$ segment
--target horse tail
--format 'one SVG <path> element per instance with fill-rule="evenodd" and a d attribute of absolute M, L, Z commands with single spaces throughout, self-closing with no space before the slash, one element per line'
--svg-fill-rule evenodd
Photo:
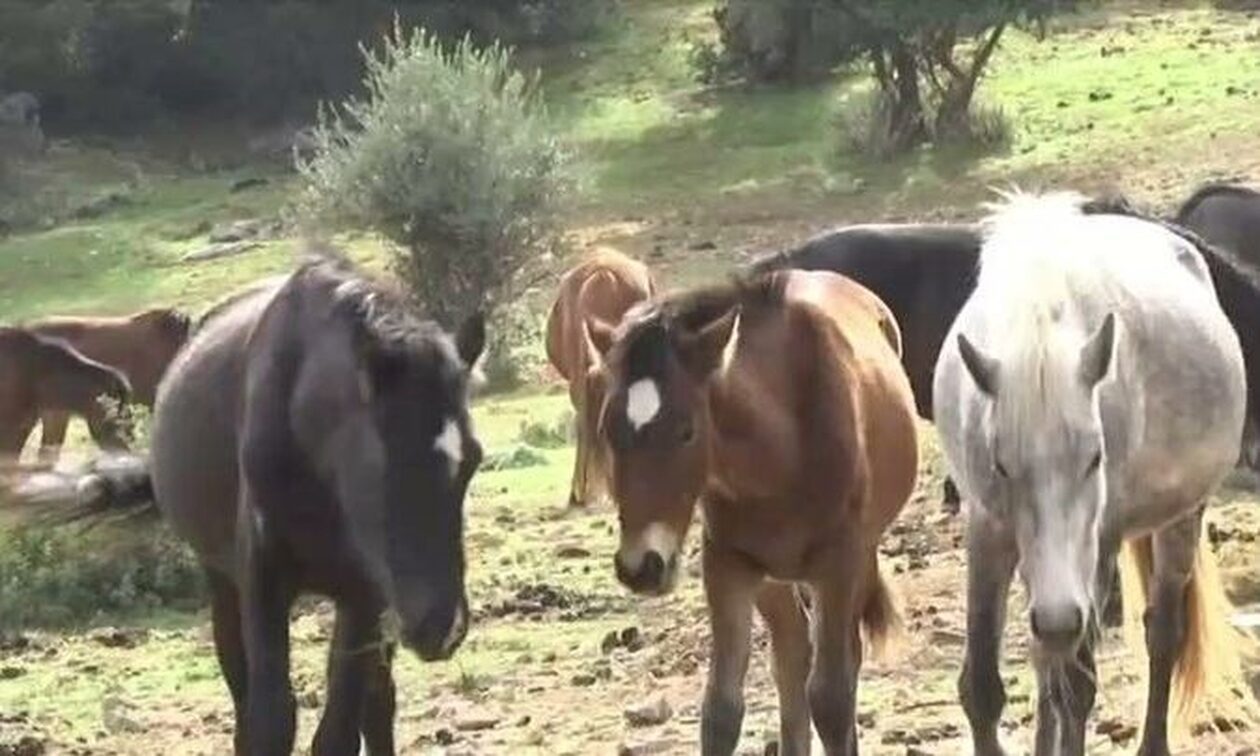
<path fill-rule="evenodd" d="M 1205 538 L 1201 538 L 1189 578 L 1184 589 L 1185 607 L 1185 631 L 1175 663 L 1172 682 L 1173 698 L 1171 711 L 1177 731 L 1187 732 L 1199 705 L 1203 704 L 1225 716 L 1255 717 L 1255 704 L 1242 703 L 1250 697 L 1238 693 L 1247 689 L 1243 672 L 1243 660 L 1255 657 L 1256 642 L 1232 626 L 1229 620 L 1232 605 L 1225 593 L 1215 559 Z M 1146 536 L 1127 543 L 1122 561 L 1122 588 L 1129 645 L 1142 646 L 1144 641 L 1143 619 L 1154 565 L 1152 536 Z"/>
<path fill-rule="evenodd" d="M 897 605 L 894 593 L 876 566 L 873 575 L 873 582 L 862 611 L 861 620 L 868 642 L 876 658 L 885 657 L 902 635 L 903 625 L 901 613 Z"/>

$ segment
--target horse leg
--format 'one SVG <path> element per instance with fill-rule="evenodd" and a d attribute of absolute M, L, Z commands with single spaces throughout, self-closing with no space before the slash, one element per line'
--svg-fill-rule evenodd
<path fill-rule="evenodd" d="M 954 515 L 958 514 L 961 510 L 961 496 L 953 479 L 947 476 L 944 481 L 942 487 L 943 491 L 942 508 L 948 513 Z"/>
<path fill-rule="evenodd" d="M 743 687 L 750 655 L 752 606 L 761 576 L 737 554 L 723 550 L 706 537 L 703 550 L 703 579 L 712 632 L 712 651 L 701 713 L 701 748 L 703 756 L 728 756 L 734 752 L 739 740 L 744 714 Z"/>
<path fill-rule="evenodd" d="M 856 700 L 858 674 L 862 659 L 860 627 L 860 593 L 866 576 L 875 577 L 863 566 L 876 564 L 873 555 L 864 554 L 851 543 L 845 543 L 833 552 L 837 555 L 828 571 L 834 578 L 815 584 L 814 639 L 813 659 L 807 689 L 811 715 L 827 756 L 857 756 Z"/>
<path fill-rule="evenodd" d="M 246 720 L 247 680 L 248 669 L 242 632 L 238 592 L 230 579 L 213 570 L 206 569 L 207 583 L 210 592 L 213 635 L 216 654 L 233 702 L 235 727 L 234 736 L 234 753 L 238 756 L 247 756 Z"/>
<path fill-rule="evenodd" d="M 575 459 L 569 499 L 569 508 L 580 508 L 590 504 L 587 500 L 589 441 L 584 419 L 579 408 L 577 425 Z"/>
<path fill-rule="evenodd" d="M 393 643 L 385 643 L 377 628 L 376 641 L 379 645 L 379 652 L 371 655 L 367 665 L 367 687 L 363 703 L 362 734 L 368 756 L 395 756 L 394 727 L 396 693 L 392 675 L 394 649 Z"/>
<path fill-rule="evenodd" d="M 1167 723 L 1170 700 L 1171 678 L 1185 640 L 1188 627 L 1186 608 L 1186 590 L 1192 575 L 1199 539 L 1203 509 L 1199 508 L 1196 512 L 1163 528 L 1152 536 L 1153 572 L 1151 576 L 1148 606 L 1144 615 L 1145 632 L 1148 655 L 1148 701 L 1139 756 L 1169 756 Z"/>
<path fill-rule="evenodd" d="M 244 538 L 242 579 L 240 587 L 242 621 L 248 667 L 246 732 L 251 756 L 291 756 L 296 726 L 296 706 L 290 683 L 290 653 L 289 612 L 294 596 L 293 592 L 285 583 L 285 568 L 277 557 L 275 545 L 270 543 L 256 508 L 247 501 L 242 506 L 242 530 L 247 531 Z"/>
<path fill-rule="evenodd" d="M 329 649 L 327 679 L 327 700 L 312 743 L 312 756 L 332 756 L 357 753 L 359 749 L 363 709 L 366 695 L 367 667 L 375 653 L 379 653 L 380 639 L 378 613 L 339 602 L 337 606 L 332 642 Z"/>
<path fill-rule="evenodd" d="M 964 662 L 959 681 L 960 698 L 970 725 L 975 753 L 979 756 L 1003 756 L 1004 752 L 998 739 L 997 727 L 1006 699 L 998 665 L 1002 634 L 1006 619 L 1007 598 L 1018 557 L 1017 548 L 1012 535 L 985 515 L 975 511 L 968 524 L 967 551 L 968 586 L 967 591 L 967 632 Z"/>
<path fill-rule="evenodd" d="M 806 684 L 809 676 L 811 648 L 808 619 L 798 600 L 795 587 L 785 583 L 767 582 L 757 595 L 756 605 L 770 632 L 773 655 L 773 672 L 779 698 L 780 718 L 779 755 L 784 756 L 809 756 L 811 745 L 810 716 Z"/>
<path fill-rule="evenodd" d="M 60 449 L 65 440 L 69 419 L 69 413 L 55 411 L 43 412 L 40 417 L 41 429 L 41 440 L 38 459 L 41 463 L 53 465 L 58 461 Z"/>

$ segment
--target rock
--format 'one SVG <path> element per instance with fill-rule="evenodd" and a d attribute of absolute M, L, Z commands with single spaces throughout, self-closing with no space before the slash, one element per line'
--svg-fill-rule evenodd
<path fill-rule="evenodd" d="M 437 744 L 446 746 L 454 743 L 456 739 L 454 733 L 450 730 L 446 728 L 439 728 L 434 735 L 434 740 Z"/>
<path fill-rule="evenodd" d="M 27 670 L 25 668 L 14 666 L 6 666 L 4 667 L 0 667 L 0 680 L 10 680 L 19 678 L 27 674 Z"/>
<path fill-rule="evenodd" d="M 297 704 L 300 708 L 309 709 L 318 709 L 320 705 L 320 694 L 318 690 L 311 688 L 303 692 L 296 697 Z"/>
<path fill-rule="evenodd" d="M 141 628 L 126 628 L 104 627 L 93 631 L 89 634 L 89 638 L 102 646 L 109 648 L 118 648 L 131 649 L 147 641 L 149 637 L 148 630 Z"/>
<path fill-rule="evenodd" d="M 42 736 L 30 734 L 23 734 L 12 740 L 5 739 L 0 741 L 0 756 L 42 756 L 48 752 L 47 739 Z"/>
<path fill-rule="evenodd" d="M 633 727 L 643 727 L 659 725 L 669 720 L 672 715 L 672 710 L 664 696 L 658 696 L 652 701 L 625 709 L 623 713 L 628 724 Z"/>
<path fill-rule="evenodd" d="M 216 225 L 209 231 L 208 240 L 213 243 L 233 242 L 259 238 L 265 233 L 265 223 L 257 219 L 231 221 L 230 223 Z"/>
<path fill-rule="evenodd" d="M 692 243 L 688 247 L 689 250 L 694 251 L 702 251 L 715 250 L 717 247 L 716 243 L 711 240 L 704 240 Z"/>
<path fill-rule="evenodd" d="M 484 713 L 474 713 L 462 717 L 456 721 L 455 726 L 456 731 L 465 732 L 479 732 L 489 730 L 494 728 L 501 722 L 501 717 L 492 714 Z"/>
<path fill-rule="evenodd" d="M 134 707 L 117 696 L 107 695 L 102 700 L 102 724 L 106 731 L 112 734 L 133 733 L 144 733 L 145 727 L 133 718 Z"/>
<path fill-rule="evenodd" d="M 587 549 L 583 547 L 575 545 L 562 545 L 556 549 L 555 556 L 562 559 L 581 558 L 591 557 L 591 552 Z"/>
<path fill-rule="evenodd" d="M 662 754 L 679 752 L 679 743 L 674 739 L 654 739 L 652 740 L 638 741 L 630 743 L 622 743 L 618 745 L 617 752 L 618 756 L 650 756 L 654 754 Z"/>
<path fill-rule="evenodd" d="M 269 184 L 269 180 L 261 177 L 249 177 L 234 181 L 229 188 L 230 193 L 235 193 L 246 190 L 263 186 Z"/>
<path fill-rule="evenodd" d="M 187 254 L 181 258 L 181 262 L 199 262 L 239 255 L 257 248 L 262 245 L 256 242 L 238 241 L 237 242 L 217 243 Z"/>
<path fill-rule="evenodd" d="M 129 205 L 133 202 L 130 197 L 120 192 L 110 192 L 93 199 L 78 207 L 72 213 L 73 217 L 81 220 L 98 218 L 115 209 Z"/>
<path fill-rule="evenodd" d="M 595 675 L 588 673 L 581 673 L 574 675 L 571 679 L 571 683 L 576 686 L 581 687 L 588 687 L 594 685 L 597 680 Z"/>

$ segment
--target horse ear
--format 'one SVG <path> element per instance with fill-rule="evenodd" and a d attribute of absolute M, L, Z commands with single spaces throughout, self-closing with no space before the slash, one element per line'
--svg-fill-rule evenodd
<path fill-rule="evenodd" d="M 693 330 L 681 332 L 677 338 L 678 349 L 685 364 L 698 375 L 706 376 L 716 370 L 721 362 L 723 354 L 732 336 L 739 311 L 739 307 L 731 307 L 719 316 Z"/>
<path fill-rule="evenodd" d="M 457 351 L 462 362 L 470 369 L 474 367 L 481 356 L 485 346 L 486 338 L 486 327 L 484 314 L 478 311 L 466 319 L 460 326 L 456 335 L 456 343 Z"/>
<path fill-rule="evenodd" d="M 611 347 L 615 328 L 598 317 L 592 316 L 583 319 L 583 336 L 588 354 L 595 364 L 602 363 L 604 357 Z"/>
<path fill-rule="evenodd" d="M 958 333 L 958 344 L 961 357 L 965 367 L 980 390 L 985 394 L 991 397 L 996 397 L 1000 368 L 998 361 L 984 354 L 963 334 Z"/>
<path fill-rule="evenodd" d="M 1097 385 L 1108 373 L 1112 364 L 1115 346 L 1115 313 L 1108 313 L 1100 326 L 1081 349 L 1078 375 L 1083 384 L 1090 389 Z"/>

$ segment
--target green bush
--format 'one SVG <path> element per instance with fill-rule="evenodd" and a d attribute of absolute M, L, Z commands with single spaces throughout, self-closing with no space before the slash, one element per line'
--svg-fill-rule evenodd
<path fill-rule="evenodd" d="M 855 94 L 848 99 L 837 113 L 836 120 L 840 152 L 883 160 L 891 156 L 897 151 L 897 146 L 891 137 L 892 102 L 879 88 Z"/>
<path fill-rule="evenodd" d="M 345 226 L 372 229 L 399 246 L 392 265 L 430 315 L 449 325 L 498 296 L 528 257 L 554 242 L 558 206 L 568 183 L 563 149 L 548 124 L 533 78 L 512 69 L 509 51 L 498 44 L 478 49 L 468 37 L 450 47 L 423 29 L 406 32 L 397 26 L 380 54 L 367 57 L 366 95 L 322 116 L 311 159 L 298 162 L 306 184 L 300 202 L 300 214 L 319 228 Z"/>
<path fill-rule="evenodd" d="M 570 412 L 562 415 L 549 424 L 544 422 L 532 420 L 522 422 L 518 435 L 518 440 L 522 443 L 538 449 L 558 449 L 569 445 L 571 441 L 571 431 L 574 421 L 573 416 Z"/>
<path fill-rule="evenodd" d="M 85 533 L 72 529 L 48 529 L 28 527 L 0 533 L 0 632 L 32 627 L 61 627 L 82 624 L 102 616 L 143 612 L 165 607 L 191 607 L 201 604 L 203 573 L 190 550 L 158 524 L 132 522 L 126 531 L 116 528 Z"/>
<path fill-rule="evenodd" d="M 724 0 L 712 11 L 719 33 L 718 45 L 702 44 L 692 49 L 691 61 L 701 81 L 712 83 L 731 78 L 743 78 L 754 81 L 800 81 L 828 74 L 841 64 L 851 61 L 860 54 L 859 40 L 847 15 L 829 0 Z"/>

